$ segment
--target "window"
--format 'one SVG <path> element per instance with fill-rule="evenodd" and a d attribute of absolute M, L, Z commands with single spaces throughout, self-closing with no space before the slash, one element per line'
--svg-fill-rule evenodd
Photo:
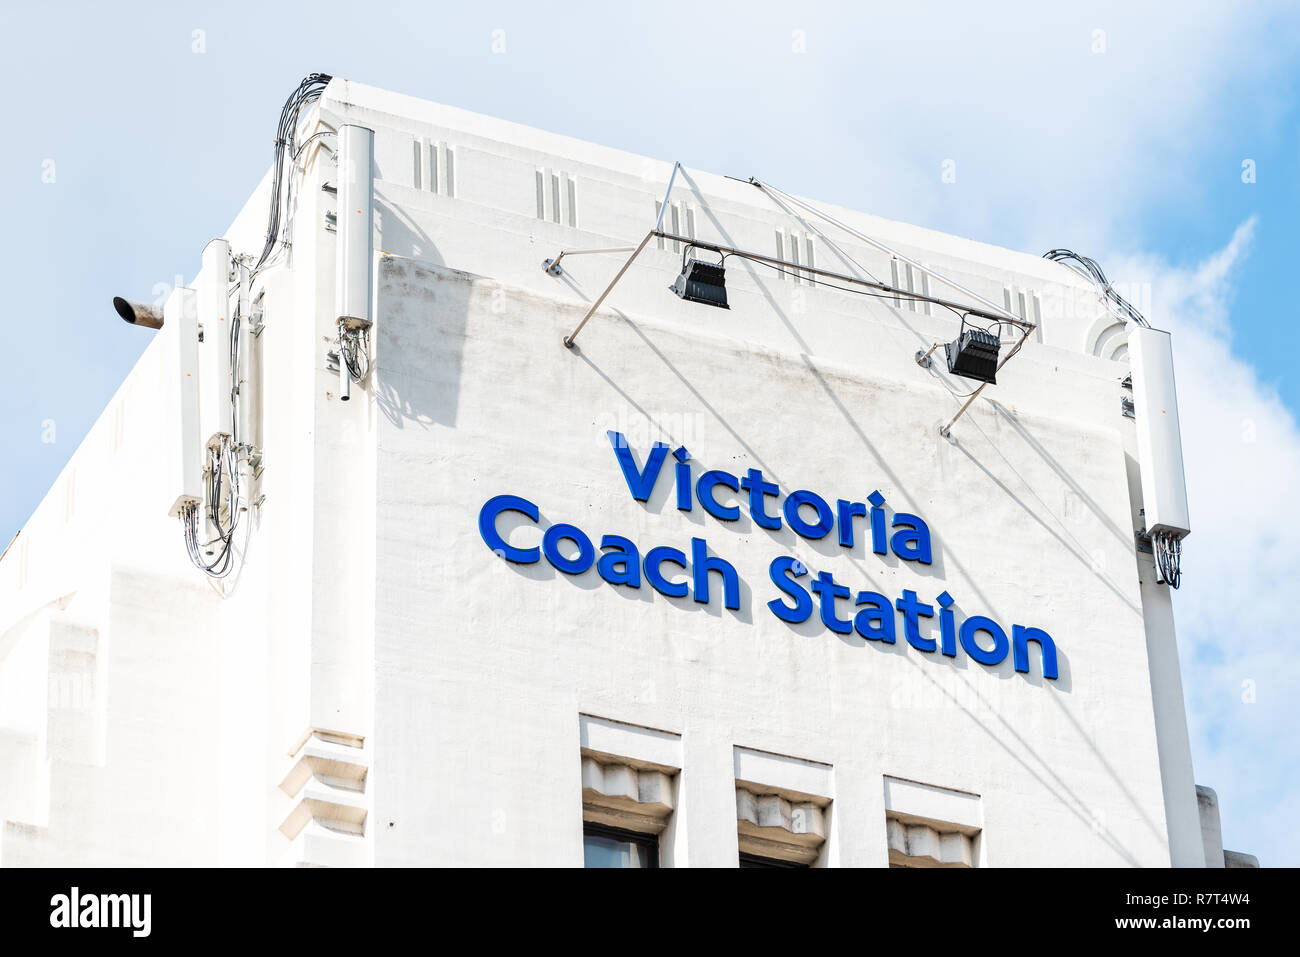
<path fill-rule="evenodd" d="M 743 869 L 748 868 L 768 868 L 772 869 L 791 868 L 808 868 L 809 864 L 786 860 L 764 857 L 757 855 L 741 852 L 739 856 L 739 867 Z"/>
<path fill-rule="evenodd" d="M 886 834 L 889 866 L 899 868 L 969 868 L 979 866 L 982 838 L 980 798 L 974 794 L 902 779 L 885 777 Z"/>
<path fill-rule="evenodd" d="M 583 830 L 584 868 L 659 868 L 659 841 L 657 836 L 621 828 L 612 827 L 585 821 Z"/>
<path fill-rule="evenodd" d="M 681 762 L 679 735 L 588 715 L 579 715 L 584 867 L 672 867 L 679 851 L 676 830 L 670 826 L 676 799 L 677 778 Z"/>
<path fill-rule="evenodd" d="M 797 867 L 826 866 L 829 860 L 827 842 L 830 824 L 832 767 L 823 763 L 741 747 L 733 747 L 739 861 L 739 867 Z"/>
<path fill-rule="evenodd" d="M 887 838 L 889 853 L 889 866 L 896 868 L 970 868 L 975 866 L 975 839 L 978 835 L 978 829 L 962 828 L 949 822 L 890 813 L 887 817 Z"/>
<path fill-rule="evenodd" d="M 736 789 L 740 866 L 786 866 L 805 867 L 810 866 L 819 858 L 826 836 L 824 801 L 809 795 L 763 793 L 738 785 Z"/>
<path fill-rule="evenodd" d="M 674 771 L 637 762 L 633 765 L 624 762 L 631 760 L 606 754 L 597 755 L 584 749 L 581 760 L 583 795 L 584 847 L 586 866 L 615 866 L 638 867 L 658 866 L 658 835 L 664 830 L 674 805 Z M 615 859 L 628 861 L 620 864 L 592 864 L 593 857 L 598 860 Z M 647 847 L 654 847 L 654 864 L 636 862 L 646 860 Z"/>

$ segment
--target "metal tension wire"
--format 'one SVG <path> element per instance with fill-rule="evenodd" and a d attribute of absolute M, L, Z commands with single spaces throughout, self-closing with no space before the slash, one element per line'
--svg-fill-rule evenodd
<path fill-rule="evenodd" d="M 724 256 L 730 255 L 835 281 L 868 288 L 900 298 L 931 303 L 971 315 L 1014 326 L 1021 330 L 1021 337 L 998 363 L 996 369 L 1000 370 L 1022 347 L 1037 324 L 1016 316 L 1009 311 L 975 292 L 779 189 L 755 179 L 742 180 L 770 194 L 776 194 L 813 215 L 909 265 L 988 308 L 973 308 L 967 304 L 940 297 L 903 290 L 878 282 L 663 231 L 662 225 L 680 163 L 675 162 L 655 227 L 649 231 L 637 246 L 561 251 L 555 258 L 543 261 L 543 269 L 553 276 L 561 275 L 560 263 L 564 256 L 620 252 L 632 253 L 594 302 L 572 332 L 563 338 L 564 346 L 572 349 L 578 335 L 641 253 L 652 238 L 660 238 L 719 253 Z M 938 430 L 946 438 L 955 423 L 971 406 L 989 383 L 982 383 L 948 422 Z M 937 348 L 937 344 L 916 360 L 922 365 Z"/>
<path fill-rule="evenodd" d="M 824 269 L 812 267 L 741 249 L 708 242 L 652 228 L 637 247 L 618 247 L 607 249 L 571 251 L 566 255 L 575 255 L 581 253 L 620 252 L 632 249 L 632 254 L 595 301 L 573 332 L 564 338 L 565 345 L 571 348 L 578 334 L 652 238 L 661 238 L 702 249 L 764 263 L 863 287 L 904 298 L 933 303 L 986 319 L 1013 324 L 1028 332 L 1032 331 L 1034 324 L 1018 318 L 1009 319 L 1004 315 L 940 297 L 909 292 L 882 283 Z M 550 270 L 554 267 L 556 260 L 546 260 L 543 265 Z"/>

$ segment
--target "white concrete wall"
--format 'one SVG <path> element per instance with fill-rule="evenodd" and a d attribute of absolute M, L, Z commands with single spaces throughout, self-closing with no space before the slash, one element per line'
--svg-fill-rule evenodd
<path fill-rule="evenodd" d="M 176 450 L 156 441 L 157 350 L 151 347 L 0 566 L 0 689 L 26 689 L 0 700 L 0 863 L 581 863 L 580 713 L 680 734 L 682 771 L 667 840 L 673 864 L 730 866 L 737 856 L 734 748 L 752 748 L 831 766 L 827 864 L 886 863 L 885 776 L 980 795 L 982 864 L 1168 865 L 1200 842 L 1170 615 L 1152 613 L 1150 560 L 1133 554 L 1137 508 L 1132 423 L 1119 414 L 1119 363 L 1094 289 L 1057 263 L 828 206 L 831 212 L 1001 303 L 1004 285 L 1040 294 L 1044 327 L 945 441 L 936 432 L 963 401 L 911 356 L 957 332 L 953 317 L 794 283 L 733 259 L 728 264 L 729 312 L 681 302 L 668 292 L 680 255 L 651 246 L 569 352 L 560 343 L 621 263 L 621 256 L 570 257 L 559 280 L 539 268 L 560 250 L 637 242 L 650 226 L 671 165 L 336 80 L 319 108 L 322 123 L 357 122 L 375 129 L 377 285 L 374 375 L 345 406 L 324 357 L 334 333 L 330 161 L 319 153 L 299 189 L 291 265 L 268 278 L 262 416 L 267 466 L 246 565 L 232 598 L 220 599 L 187 562 L 158 464 Z M 690 447 L 697 468 L 761 469 L 782 487 L 859 500 L 879 488 L 892 509 L 920 513 L 936 538 L 931 567 L 709 517 L 672 507 L 667 472 L 647 505 L 632 501 L 604 433 L 609 427 L 628 433 L 640 461 L 655 438 Z M 776 620 L 767 562 L 789 553 L 856 590 L 952 592 L 961 612 L 1046 628 L 1061 654 L 1059 680 L 919 652 Z M 736 566 L 745 585 L 740 612 L 607 585 L 593 571 L 577 577 L 499 560 L 477 536 L 478 507 L 502 491 L 531 498 L 550 522 L 688 549 L 693 535 Z M 693 206 L 697 235 L 772 255 L 776 228 L 815 233 L 748 186 L 686 169 L 673 196 Z M 281 831 L 307 793 L 281 789 L 301 751 L 310 728 L 359 768 L 363 834 Z M 580 229 L 536 219 L 535 169 L 558 169 L 575 178 Z M 68 718 L 50 705 L 51 676 L 71 662 L 96 675 L 94 703 Z M 415 139 L 456 151 L 455 199 L 415 181 Z M 858 243 L 841 243 L 852 263 L 818 240 L 818 266 L 889 278 L 889 258 Z M 261 247 L 266 182 L 225 234 L 237 252 Z M 141 432 L 123 445 L 114 418 L 124 407 Z M 77 510 L 68 519 L 66 486 L 75 473 Z"/>
<path fill-rule="evenodd" d="M 409 862 L 436 845 L 447 861 L 561 861 L 577 855 L 577 714 L 584 712 L 681 733 L 688 759 L 682 802 L 714 817 L 688 837 L 690 861 L 734 860 L 734 808 L 715 798 L 732 787 L 731 747 L 739 745 L 831 764 L 836 784 L 835 835 L 843 864 L 880 864 L 886 859 L 882 779 L 890 775 L 980 794 L 985 807 L 987 863 L 1165 864 L 1169 862 L 1137 571 L 1132 554 L 1123 447 L 1117 430 L 987 405 L 978 408 L 950 444 L 934 432 L 954 401 L 898 350 L 890 323 L 857 316 L 839 360 L 782 354 L 651 318 L 604 318 L 574 354 L 558 341 L 582 308 L 394 258 L 380 265 L 380 423 L 376 734 L 378 759 L 395 770 L 425 765 L 429 780 L 378 794 L 378 861 Z M 631 499 L 604 432 L 609 419 L 634 421 L 638 409 L 680 415 L 694 433 L 663 436 L 688 445 L 700 467 L 759 468 L 783 486 L 859 499 L 879 487 L 893 508 L 921 513 L 935 533 L 939 555 L 930 569 L 752 527 L 674 509 L 666 481 L 644 507 Z M 1054 634 L 1063 664 L 1058 682 L 974 664 L 833 635 L 814 622 L 790 628 L 769 614 L 767 564 L 787 553 L 851 586 L 894 595 L 913 587 L 928 599 L 947 587 L 965 612 L 1042 626 Z M 741 612 L 607 585 L 592 571 L 576 578 L 500 560 L 476 536 L 477 513 L 486 498 L 510 491 L 538 503 L 545 523 L 573 522 L 593 536 L 616 532 L 642 545 L 688 545 L 695 534 L 737 567 L 743 583 Z M 1020 378 L 1052 376 L 1026 359 Z M 1071 493 L 1092 503 L 1067 519 Z M 823 324 L 848 323 L 827 301 Z M 525 528 L 515 544 L 534 545 L 541 533 Z M 519 789 L 514 767 L 528 769 L 530 786 Z M 718 312 L 697 306 L 701 323 Z"/>

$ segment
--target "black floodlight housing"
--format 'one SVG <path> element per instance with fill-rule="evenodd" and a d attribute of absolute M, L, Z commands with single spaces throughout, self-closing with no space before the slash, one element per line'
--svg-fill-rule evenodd
<path fill-rule="evenodd" d="M 670 288 L 679 297 L 683 300 L 707 304 L 727 309 L 728 305 L 725 286 L 725 270 L 722 261 L 716 264 L 697 259 L 692 255 L 688 259 L 686 253 L 694 247 L 688 247 L 683 252 L 683 265 L 681 273 Z"/>
<path fill-rule="evenodd" d="M 967 328 L 963 322 L 963 328 L 957 340 L 945 344 L 948 369 L 951 374 L 996 385 L 995 375 L 997 368 L 1000 343 L 998 334 L 974 327 Z"/>

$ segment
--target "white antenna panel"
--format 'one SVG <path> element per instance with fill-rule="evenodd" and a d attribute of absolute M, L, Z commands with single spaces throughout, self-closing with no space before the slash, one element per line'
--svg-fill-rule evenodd
<path fill-rule="evenodd" d="M 1127 332 L 1146 530 L 1148 534 L 1166 534 L 1180 539 L 1190 532 L 1188 507 L 1170 333 L 1133 324 Z"/>
<path fill-rule="evenodd" d="M 186 288 L 174 288 L 163 305 L 164 321 L 159 346 L 162 352 L 164 399 L 162 416 L 165 430 L 162 446 L 169 465 L 167 474 L 169 485 L 177 492 L 168 514 L 176 518 L 185 504 L 201 502 L 203 497 L 202 449 L 199 437 L 199 353 L 196 291 Z"/>

